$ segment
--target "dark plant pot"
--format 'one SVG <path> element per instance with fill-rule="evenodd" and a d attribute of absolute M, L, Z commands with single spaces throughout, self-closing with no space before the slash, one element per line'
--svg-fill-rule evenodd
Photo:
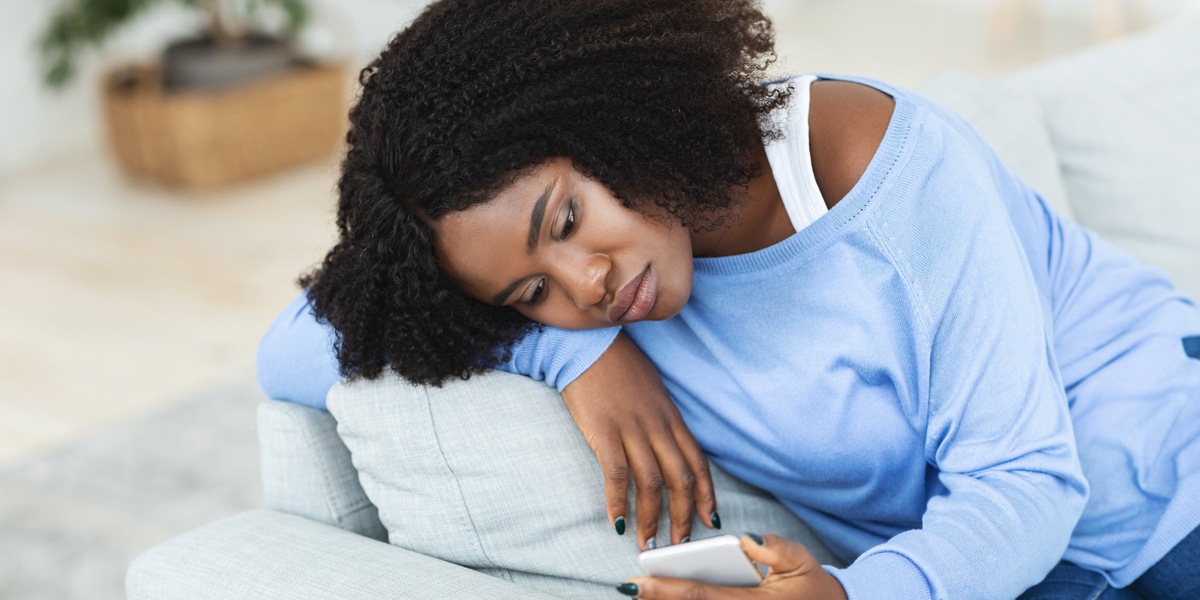
<path fill-rule="evenodd" d="M 168 91 L 218 89 L 288 70 L 294 67 L 297 61 L 289 45 L 281 40 L 265 36 L 249 36 L 228 44 L 219 44 L 211 37 L 175 42 L 166 48 L 163 65 L 163 86 Z"/>

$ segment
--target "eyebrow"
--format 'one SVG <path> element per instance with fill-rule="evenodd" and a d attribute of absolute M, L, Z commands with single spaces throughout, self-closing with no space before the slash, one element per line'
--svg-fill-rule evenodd
<path fill-rule="evenodd" d="M 532 210 L 530 222 L 530 226 L 527 241 L 527 249 L 530 254 L 536 249 L 545 212 L 548 201 L 555 183 L 551 183 L 544 191 L 535 204 Z"/>
<path fill-rule="evenodd" d="M 547 204 L 554 187 L 554 183 L 550 183 L 535 203 L 531 213 L 529 233 L 527 239 L 527 250 L 530 254 L 536 249 Z M 493 304 L 497 306 L 503 306 L 504 302 L 517 288 L 523 280 L 516 280 L 493 297 Z"/>

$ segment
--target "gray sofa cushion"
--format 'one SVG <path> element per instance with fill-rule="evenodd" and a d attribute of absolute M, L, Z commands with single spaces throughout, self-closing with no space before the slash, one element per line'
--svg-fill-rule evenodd
<path fill-rule="evenodd" d="M 1200 27 L 1200 12 L 1193 13 L 1117 44 L 1098 47 L 1004 78 L 1000 83 L 1026 91 L 1036 97 L 1043 108 L 1077 220 L 1146 262 L 1165 268 L 1180 287 L 1200 297 L 1200 175 Z"/>
<path fill-rule="evenodd" d="M 268 510 L 256 510 L 236 515 L 191 531 L 148 550 L 135 559 L 126 576 L 126 593 L 129 600 L 295 600 L 299 599 L 346 600 L 408 599 L 413 600 L 471 599 L 476 600 L 555 600 L 549 596 L 457 566 L 299 517 Z"/>
<path fill-rule="evenodd" d="M 1200 137 L 1200 11 L 1194 11 L 1152 30 L 1116 43 L 1096 47 L 990 82 L 955 73 L 940 75 L 918 86 L 918 91 L 966 118 L 992 146 L 1005 164 L 1039 191 L 1059 212 L 1083 224 L 1147 264 L 1164 268 L 1178 287 L 1200 298 L 1200 146 L 1196 142 Z"/>
<path fill-rule="evenodd" d="M 387 541 L 387 533 L 379 519 L 376 508 L 371 503 L 361 487 L 348 450 L 336 432 L 337 423 L 329 413 L 289 402 L 267 400 L 258 409 L 258 428 L 265 506 L 271 509 L 305 517 L 381 541 Z"/>
<path fill-rule="evenodd" d="M 495 372 L 435 388 L 413 386 L 391 374 L 375 381 L 342 382 L 328 394 L 328 407 L 337 419 L 339 432 L 351 452 L 364 489 L 377 507 L 392 544 L 475 569 L 563 598 L 613 598 L 613 585 L 640 573 L 636 565 L 637 545 L 633 535 L 617 536 L 607 521 L 601 472 L 594 456 L 557 392 L 543 384 L 518 375 Z M 713 468 L 724 531 L 714 532 L 694 523 L 693 539 L 729 532 L 774 532 L 807 544 L 817 557 L 830 564 L 834 559 L 799 519 L 768 495 Z M 659 543 L 667 543 L 665 518 L 660 524 Z"/>

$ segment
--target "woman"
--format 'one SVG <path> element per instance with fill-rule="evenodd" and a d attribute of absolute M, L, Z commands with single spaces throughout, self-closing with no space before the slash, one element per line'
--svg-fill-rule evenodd
<path fill-rule="evenodd" d="M 749 1 L 446 1 L 432 5 L 363 72 L 339 188 L 339 242 L 303 284 L 308 288 L 269 331 L 260 353 L 260 378 L 269 395 L 317 404 L 339 375 L 375 377 L 388 367 L 415 383 L 435 384 L 498 367 L 556 384 L 605 468 L 609 517 L 623 534 L 627 472 L 639 483 L 638 514 L 657 514 L 662 480 L 670 488 L 671 542 L 686 540 L 693 506 L 720 527 L 703 451 L 732 474 L 771 492 L 813 527 L 851 567 L 821 569 L 800 545 L 773 537 L 744 536 L 746 552 L 774 572 L 759 589 L 735 590 L 653 578 L 632 579 L 618 590 L 638 597 L 919 598 L 1184 598 L 1200 592 L 1195 558 L 1200 549 L 1200 364 L 1184 350 L 1200 330 L 1200 313 L 1159 271 L 1147 268 L 1057 214 L 1003 166 L 963 120 L 903 90 L 864 80 L 812 76 L 758 86 L 773 55 L 770 25 Z M 654 523 L 637 523 L 640 546 L 654 535 Z M 329 327 L 336 332 L 336 369 L 332 365 Z"/>

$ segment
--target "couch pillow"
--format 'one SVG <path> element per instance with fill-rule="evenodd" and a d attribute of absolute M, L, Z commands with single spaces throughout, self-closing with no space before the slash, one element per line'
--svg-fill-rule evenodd
<path fill-rule="evenodd" d="M 1037 98 L 1045 114 L 1077 220 L 1144 261 L 1167 269 L 1179 286 L 1198 296 L 1200 290 L 1200 215 L 1200 79 L 1200 12 L 1193 13 L 1121 42 L 1101 46 L 1001 79 L 1001 83 L 1024 90 Z"/>
<path fill-rule="evenodd" d="M 338 422 L 338 432 L 350 450 L 365 492 L 377 508 L 392 544 L 491 574 L 563 598 L 612 598 L 614 585 L 637 574 L 636 513 L 628 515 L 629 533 L 618 537 L 607 521 L 600 467 L 557 392 L 542 383 L 517 375 L 495 372 L 436 388 L 414 386 L 390 373 L 375 381 L 341 382 L 328 394 L 328 407 Z M 771 532 L 805 543 L 819 560 L 830 565 L 836 561 L 797 517 L 767 494 L 712 467 L 723 530 L 714 532 L 694 522 L 693 540 L 724 533 Z M 659 544 L 669 543 L 665 513 L 659 525 Z"/>

